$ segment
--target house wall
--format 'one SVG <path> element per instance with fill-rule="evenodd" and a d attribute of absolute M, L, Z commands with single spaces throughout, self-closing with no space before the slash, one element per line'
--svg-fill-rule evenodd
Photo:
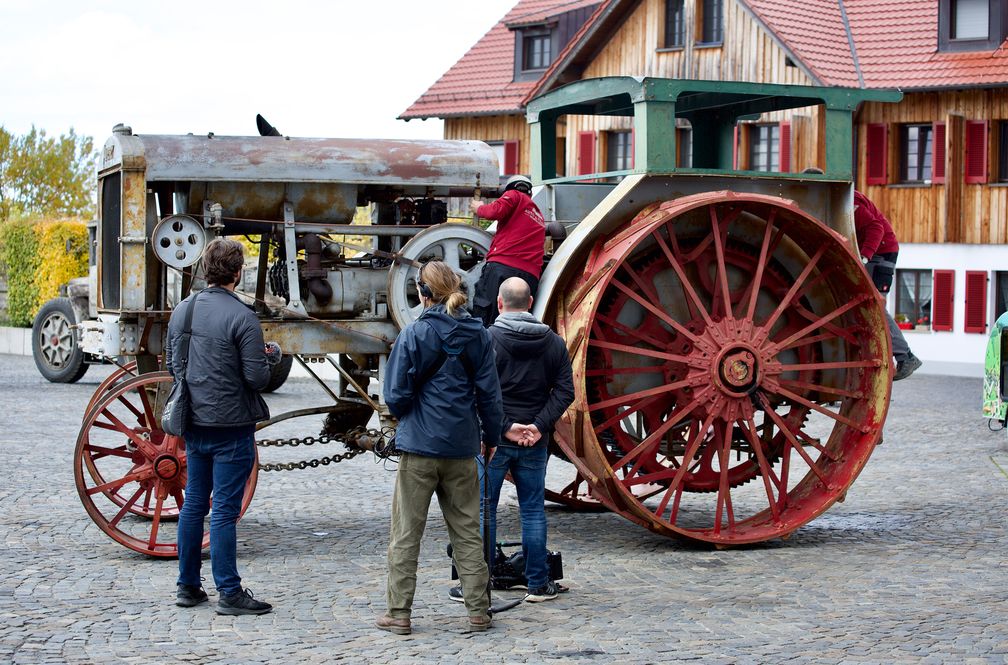
<path fill-rule="evenodd" d="M 447 118 L 444 122 L 444 138 L 448 140 L 478 140 L 490 143 L 496 143 L 506 141 L 518 141 L 519 154 L 518 173 L 528 173 L 530 169 L 529 140 L 530 131 L 524 115 L 494 115 L 473 117 Z"/>
<path fill-rule="evenodd" d="M 953 169 L 953 164 L 962 164 L 965 142 L 960 136 L 957 140 L 951 131 L 946 131 L 946 183 L 899 184 L 899 125 L 906 123 L 945 122 L 947 128 L 953 127 L 950 116 L 957 115 L 966 120 L 991 120 L 987 144 L 987 160 L 990 177 L 995 175 L 998 155 L 995 126 L 999 120 L 1008 119 L 1008 89 L 987 89 L 907 94 L 900 104 L 866 104 L 858 119 L 858 189 L 867 195 L 889 218 L 900 241 L 906 243 L 938 243 L 942 242 L 976 244 L 1001 243 L 1008 241 L 1008 183 L 965 184 L 961 167 Z M 888 125 L 888 185 L 867 185 L 865 164 L 868 124 L 883 123 Z M 945 205 L 951 195 L 953 203 L 951 219 Z"/>
<path fill-rule="evenodd" d="M 643 0 L 585 69 L 581 78 L 612 76 L 646 76 L 674 78 L 743 81 L 807 85 L 815 84 L 800 67 L 788 66 L 786 54 L 769 35 L 739 3 L 725 1 L 724 43 L 716 46 L 697 45 L 693 38 L 696 2 L 685 2 L 686 39 L 683 48 L 663 49 L 665 0 Z M 593 116 L 569 118 L 567 136 L 567 173 L 579 173 L 577 141 L 581 131 L 603 132 L 630 129 L 630 119 Z M 808 120 L 792 127 L 792 164 L 814 165 L 819 163 L 814 133 L 818 125 L 818 109 L 801 111 Z M 606 162 L 606 143 L 604 134 L 597 134 L 595 171 L 602 171 Z M 790 116 L 776 115 L 774 121 L 787 120 Z"/>
<path fill-rule="evenodd" d="M 983 366 L 988 335 L 996 318 L 995 303 L 995 271 L 1008 269 L 1004 246 L 942 243 L 914 243 L 902 245 L 896 270 L 926 270 L 941 269 L 954 271 L 953 328 L 952 332 L 940 332 L 929 329 L 910 330 L 903 333 L 913 353 L 925 361 L 921 373 L 983 377 Z M 985 303 L 987 325 L 985 333 L 968 333 L 964 331 L 966 312 L 966 270 L 987 272 L 988 278 Z M 891 313 L 895 313 L 895 292 L 891 292 L 886 306 Z"/>

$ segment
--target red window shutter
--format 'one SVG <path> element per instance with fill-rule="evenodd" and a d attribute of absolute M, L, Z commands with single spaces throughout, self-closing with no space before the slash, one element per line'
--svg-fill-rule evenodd
<path fill-rule="evenodd" d="M 951 270 L 935 270 L 933 274 L 933 290 L 931 314 L 932 318 L 931 325 L 933 331 L 946 331 L 951 332 L 953 328 L 954 282 L 955 271 Z"/>
<path fill-rule="evenodd" d="M 504 175 L 514 175 L 519 173 L 519 168 L 518 164 L 519 158 L 519 142 L 515 140 L 504 142 Z"/>
<path fill-rule="evenodd" d="M 591 131 L 586 131 L 578 133 L 578 175 L 582 175 L 591 174 L 596 172 L 595 161 L 595 133 Z"/>
<path fill-rule="evenodd" d="M 790 157 L 791 155 L 791 123 L 787 122 L 781 122 L 780 127 L 779 147 L 780 153 L 779 158 L 780 172 L 787 173 L 791 171 Z"/>
<path fill-rule="evenodd" d="M 986 333 L 987 325 L 986 315 L 987 295 L 987 273 L 983 271 L 966 271 L 965 295 L 965 316 L 964 331 L 968 333 Z"/>
<path fill-rule="evenodd" d="M 979 183 L 986 183 L 988 178 L 987 153 L 987 121 L 966 121 L 965 126 L 966 139 L 965 156 L 965 182 L 974 184 Z"/>
<path fill-rule="evenodd" d="M 734 128 L 733 141 L 733 161 L 732 166 L 733 170 L 738 170 L 739 168 L 738 150 L 739 146 L 739 128 L 737 124 Z"/>
<path fill-rule="evenodd" d="M 887 169 L 888 153 L 888 125 L 879 123 L 867 125 L 866 144 L 866 183 L 870 185 L 883 185 L 887 183 L 888 177 Z"/>
<path fill-rule="evenodd" d="M 945 150 L 946 132 L 946 125 L 942 122 L 936 122 L 933 126 L 932 176 L 932 182 L 938 184 L 945 182 L 945 168 L 946 154 Z"/>

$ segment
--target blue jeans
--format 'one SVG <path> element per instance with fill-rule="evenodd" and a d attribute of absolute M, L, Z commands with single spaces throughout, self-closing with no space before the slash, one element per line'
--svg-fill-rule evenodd
<path fill-rule="evenodd" d="M 241 582 L 236 563 L 236 524 L 240 514 L 244 490 L 255 460 L 255 444 L 253 436 L 221 441 L 215 441 L 187 433 L 185 438 L 187 459 L 187 482 L 183 505 L 179 516 L 177 540 L 179 556 L 179 583 L 200 587 L 201 555 L 205 516 L 210 512 L 211 492 L 213 500 L 213 508 L 210 520 L 210 553 L 214 581 L 220 595 L 229 596 L 241 591 Z"/>
<path fill-rule="evenodd" d="M 549 581 L 547 561 L 547 526 L 544 508 L 545 475 L 549 451 L 544 443 L 530 448 L 499 445 L 489 464 L 489 521 L 490 543 L 496 543 L 496 512 L 501 490 L 506 475 L 509 471 L 516 487 L 519 503 L 525 571 L 529 590 L 537 589 Z M 479 464 L 481 496 L 483 491 L 483 465 Z M 485 501 L 481 501 L 481 528 L 482 524 Z"/>

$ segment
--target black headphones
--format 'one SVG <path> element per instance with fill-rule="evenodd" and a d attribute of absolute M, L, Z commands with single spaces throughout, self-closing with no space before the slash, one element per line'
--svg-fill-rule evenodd
<path fill-rule="evenodd" d="M 417 284 L 419 291 L 422 296 L 432 300 L 435 298 L 429 286 L 421 279 L 419 279 L 419 274 Z"/>

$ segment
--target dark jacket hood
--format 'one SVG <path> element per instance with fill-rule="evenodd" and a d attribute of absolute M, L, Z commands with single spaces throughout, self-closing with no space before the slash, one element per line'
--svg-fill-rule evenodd
<path fill-rule="evenodd" d="M 478 337 L 483 328 L 481 320 L 471 317 L 464 309 L 458 318 L 449 315 L 443 304 L 437 304 L 430 307 L 422 313 L 419 319 L 428 323 L 445 345 L 452 347 L 463 347 Z"/>
<path fill-rule="evenodd" d="M 525 358 L 542 354 L 552 329 L 538 320 L 529 312 L 508 312 L 500 314 L 492 326 L 507 332 L 503 335 L 495 336 L 496 343 L 502 346 L 513 356 Z"/>

